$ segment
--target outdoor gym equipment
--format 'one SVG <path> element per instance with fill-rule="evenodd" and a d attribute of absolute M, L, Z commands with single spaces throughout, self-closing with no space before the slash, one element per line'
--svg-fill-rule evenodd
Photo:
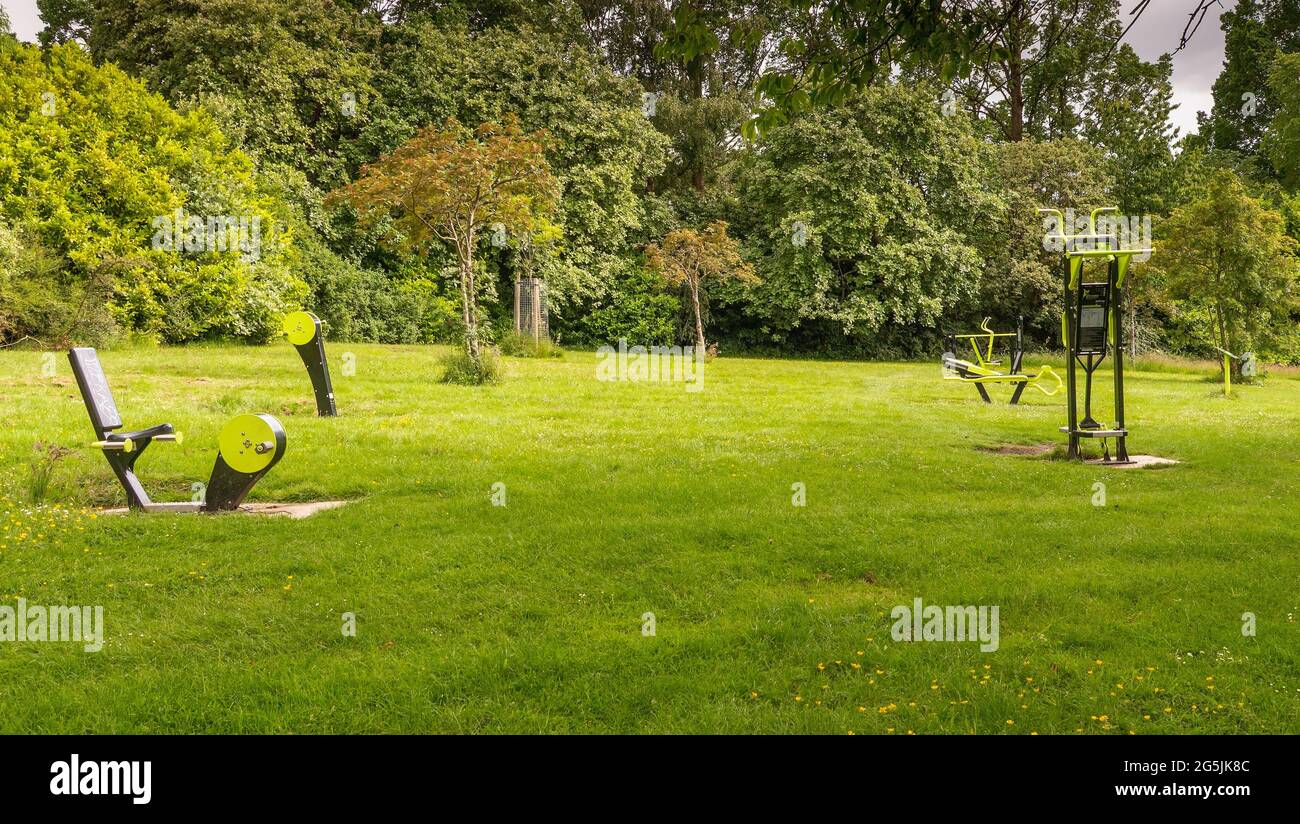
<path fill-rule="evenodd" d="M 74 348 L 69 351 L 69 359 L 98 440 L 91 445 L 101 449 L 126 493 L 129 508 L 142 511 L 208 512 L 236 510 L 252 488 L 283 456 L 286 445 L 285 431 L 273 416 L 262 414 L 245 414 L 235 417 L 221 430 L 218 440 L 219 451 L 202 502 L 153 503 L 135 473 L 135 463 L 152 442 L 180 443 L 183 437 L 168 423 L 134 431 L 121 431 L 123 424 L 96 352 L 93 348 Z"/>
<path fill-rule="evenodd" d="M 285 315 L 284 330 L 290 342 L 294 345 L 306 367 L 312 382 L 319 416 L 337 416 L 337 412 L 324 345 L 322 323 L 314 314 L 302 310 Z"/>
<path fill-rule="evenodd" d="M 992 402 L 985 387 L 985 383 L 1011 383 L 1016 385 L 1009 404 L 1017 404 L 1026 386 L 1031 386 L 1049 396 L 1056 394 L 1062 386 L 1062 380 L 1049 366 L 1043 365 L 1035 375 L 1021 372 L 1023 356 L 1023 318 L 1018 319 L 1016 332 L 997 333 L 989 327 L 990 318 L 986 317 L 981 324 L 982 333 L 946 336 L 946 350 L 942 356 L 945 378 L 974 384 L 985 403 Z M 993 359 L 996 338 L 1014 337 L 1009 371 L 1003 372 L 993 368 L 1001 365 L 1001 361 Z M 958 339 L 969 340 L 975 356 L 975 362 L 956 357 Z M 1041 385 L 1044 377 L 1056 381 L 1050 390 Z"/>
<path fill-rule="evenodd" d="M 1124 282 L 1132 257 L 1138 254 L 1150 254 L 1150 249 L 1120 249 L 1115 233 L 1097 234 L 1096 219 L 1099 214 L 1117 212 L 1117 207 L 1102 207 L 1091 212 L 1087 234 L 1065 234 L 1065 216 L 1056 209 L 1038 209 L 1039 213 L 1054 215 L 1058 220 L 1056 239 L 1061 242 L 1064 309 L 1062 319 L 1062 337 L 1067 359 L 1067 425 L 1059 430 L 1068 435 L 1067 458 L 1081 460 L 1080 442 L 1082 438 L 1101 438 L 1104 463 L 1132 464 L 1127 453 L 1124 399 L 1122 329 Z M 1093 374 L 1107 356 L 1109 349 L 1113 349 L 1113 391 L 1114 425 L 1108 427 L 1094 419 L 1092 407 Z M 1085 372 L 1083 418 L 1079 418 L 1077 373 L 1080 368 Z M 1100 278 L 1095 266 L 1090 280 L 1084 263 L 1091 261 L 1104 262 L 1104 274 Z M 1117 444 L 1113 462 L 1106 442 L 1113 438 Z"/>
<path fill-rule="evenodd" d="M 1254 354 L 1250 352 L 1245 352 L 1240 355 L 1236 355 L 1220 347 L 1213 347 L 1224 356 L 1223 366 L 1224 372 L 1224 393 L 1225 397 L 1231 396 L 1231 360 L 1238 360 L 1242 363 L 1240 369 L 1242 377 L 1254 377 L 1256 373 L 1256 363 Z"/>

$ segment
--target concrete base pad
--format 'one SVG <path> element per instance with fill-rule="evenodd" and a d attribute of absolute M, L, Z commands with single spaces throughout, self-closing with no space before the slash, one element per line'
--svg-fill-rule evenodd
<path fill-rule="evenodd" d="M 1086 459 L 1086 464 L 1119 469 L 1132 469 L 1176 465 L 1180 461 L 1151 455 L 1129 455 L 1130 462 L 1121 464 L 1112 461 L 1108 463 L 1099 458 Z"/>
<path fill-rule="evenodd" d="M 344 506 L 349 501 L 319 501 L 298 503 L 247 503 L 240 506 L 238 510 L 230 513 L 210 513 L 213 514 L 235 514 L 278 515 L 298 519 L 307 518 L 319 512 Z M 199 511 L 196 504 L 182 502 L 173 504 L 163 503 L 151 505 L 147 511 L 151 513 L 186 513 Z M 123 515 L 129 512 L 129 508 L 112 508 L 100 511 L 105 515 Z"/>

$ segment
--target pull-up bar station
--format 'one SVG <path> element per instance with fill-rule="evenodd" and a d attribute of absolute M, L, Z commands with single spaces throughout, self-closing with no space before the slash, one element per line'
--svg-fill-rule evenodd
<path fill-rule="evenodd" d="M 1068 436 L 1068 459 L 1082 459 L 1080 444 L 1082 438 L 1102 438 L 1103 462 L 1117 464 L 1131 464 L 1126 446 L 1128 431 L 1125 424 L 1122 331 L 1125 278 L 1134 255 L 1151 253 L 1152 249 L 1121 249 L 1115 232 L 1099 233 L 1096 227 L 1098 215 L 1117 212 L 1116 206 L 1094 209 L 1089 218 L 1088 233 L 1065 234 L 1065 216 L 1057 209 L 1038 209 L 1039 213 L 1056 216 L 1058 233 L 1046 237 L 1059 240 L 1062 250 L 1062 273 L 1064 308 L 1062 318 L 1062 339 L 1067 359 L 1067 425 L 1059 429 Z M 1113 348 L 1113 424 L 1108 426 L 1094 419 L 1092 406 L 1093 374 Z M 1078 372 L 1081 368 L 1084 376 L 1083 417 L 1079 417 Z M 1109 439 L 1115 439 L 1116 451 L 1113 461 L 1106 444 Z"/>

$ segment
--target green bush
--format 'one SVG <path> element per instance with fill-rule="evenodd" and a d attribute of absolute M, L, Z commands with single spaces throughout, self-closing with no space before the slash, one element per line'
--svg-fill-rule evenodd
<path fill-rule="evenodd" d="M 111 291 L 111 280 L 101 268 L 93 279 L 84 282 L 72 277 L 66 260 L 32 237 L 30 232 L 17 232 L 0 223 L 0 341 L 11 342 L 29 336 L 48 346 L 63 347 L 72 337 L 97 345 L 103 345 L 117 336 L 117 327 L 106 305 Z"/>
<path fill-rule="evenodd" d="M 439 362 L 444 371 L 441 381 L 444 383 L 475 386 L 498 383 L 502 376 L 500 360 L 495 351 L 489 346 L 482 350 L 481 359 L 476 362 L 464 350 L 459 348 L 441 358 Z"/>
<path fill-rule="evenodd" d="M 661 280 L 635 261 L 626 261 L 603 297 L 594 301 L 574 323 L 564 325 L 563 331 L 577 340 L 592 345 L 615 344 L 621 337 L 636 345 L 671 345 L 676 343 L 678 320 L 681 310 L 681 301 L 676 295 L 665 292 Z"/>
<path fill-rule="evenodd" d="M 503 355 L 515 357 L 542 358 L 557 358 L 563 356 L 563 350 L 551 340 L 546 337 L 538 339 L 511 331 L 502 337 L 499 342 L 498 347 Z"/>
<path fill-rule="evenodd" d="M 80 339 L 95 337 L 104 327 L 104 319 L 84 310 L 87 305 L 106 306 L 112 321 L 126 331 L 148 333 L 170 343 L 217 336 L 263 342 L 276 334 L 282 312 L 301 306 L 306 286 L 291 273 L 292 233 L 279 231 L 284 206 L 258 192 L 251 159 L 233 148 L 201 107 L 182 114 L 109 63 L 98 67 L 76 43 L 45 50 L 0 40 L 0 158 L 0 218 L 31 236 L 32 248 L 46 248 L 56 261 L 58 287 L 42 299 L 30 288 L 26 304 L 30 326 L 66 326 L 65 335 Z M 226 219 L 233 221 L 235 231 L 224 230 Z"/>

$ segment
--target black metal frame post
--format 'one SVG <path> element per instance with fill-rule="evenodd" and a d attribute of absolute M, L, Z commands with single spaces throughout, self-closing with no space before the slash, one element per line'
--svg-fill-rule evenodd
<path fill-rule="evenodd" d="M 1075 343 L 1075 320 L 1074 297 L 1071 286 L 1071 261 L 1066 253 L 1062 258 L 1063 264 L 1063 306 L 1064 320 L 1062 328 L 1067 360 L 1067 429 L 1068 439 L 1067 458 L 1072 459 L 1080 459 L 1077 412 L 1077 385 Z"/>
<path fill-rule="evenodd" d="M 134 471 L 134 464 L 150 443 L 152 439 L 133 440 L 133 451 L 129 452 L 105 449 L 103 453 L 127 495 L 128 508 L 142 511 L 153 504 Z"/>
<path fill-rule="evenodd" d="M 1014 350 L 1012 356 L 1010 374 L 1016 375 L 1021 373 L 1023 358 L 1023 314 L 1017 320 Z M 1010 405 L 1016 405 L 1029 381 L 1027 380 L 1017 383 L 1010 400 Z"/>
<path fill-rule="evenodd" d="M 1112 317 L 1111 330 L 1114 365 L 1114 393 L 1115 429 L 1123 433 L 1116 437 L 1116 462 L 1126 463 L 1130 461 L 1126 447 L 1126 429 L 1124 403 L 1122 328 L 1122 319 L 1124 315 L 1124 294 L 1120 279 L 1120 265 L 1118 256 L 1110 260 L 1109 272 L 1111 295 L 1111 307 Z"/>
<path fill-rule="evenodd" d="M 1085 283 L 1084 259 L 1080 259 L 1077 281 L 1071 289 L 1072 273 L 1071 260 L 1067 252 L 1063 263 L 1064 291 L 1064 341 L 1068 363 L 1067 388 L 1067 426 L 1062 428 L 1069 438 L 1067 458 L 1082 460 L 1081 437 L 1102 438 L 1105 462 L 1131 463 L 1127 450 L 1123 376 L 1124 362 L 1122 347 L 1124 296 L 1121 280 L 1120 255 L 1109 257 L 1105 282 Z M 1109 355 L 1113 358 L 1113 391 L 1114 423 L 1107 429 L 1093 420 L 1091 414 L 1092 376 Z M 1085 306 L 1085 295 L 1089 295 L 1087 305 L 1094 308 L 1104 307 L 1103 320 L 1105 327 L 1100 342 L 1090 333 L 1085 343 L 1083 335 L 1083 314 Z M 1079 420 L 1079 392 L 1077 372 L 1081 367 L 1086 375 L 1083 421 Z M 1105 440 L 1112 437 L 1116 440 L 1116 454 L 1113 462 L 1105 448 Z M 1104 284 L 1105 292 L 1099 291 Z"/>

